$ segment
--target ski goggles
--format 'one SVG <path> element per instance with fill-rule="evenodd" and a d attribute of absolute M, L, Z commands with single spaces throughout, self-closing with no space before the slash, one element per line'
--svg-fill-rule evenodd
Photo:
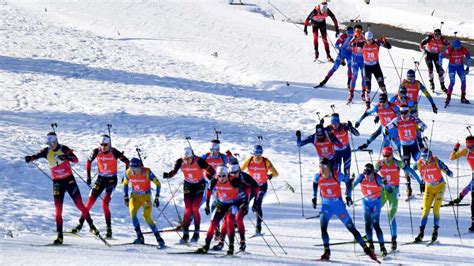
<path fill-rule="evenodd" d="M 212 151 L 219 151 L 220 147 L 220 144 L 216 143 L 212 143 L 210 149 Z"/>
<path fill-rule="evenodd" d="M 48 135 L 47 138 L 46 144 L 52 144 L 57 142 L 57 136 L 53 135 Z"/>

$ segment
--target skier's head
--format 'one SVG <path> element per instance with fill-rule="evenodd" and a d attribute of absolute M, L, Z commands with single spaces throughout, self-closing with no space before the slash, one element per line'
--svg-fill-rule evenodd
<path fill-rule="evenodd" d="M 107 151 L 111 148 L 110 147 L 111 140 L 109 136 L 104 134 L 100 136 L 99 144 L 101 147 L 102 151 Z"/>
<path fill-rule="evenodd" d="M 405 120 L 408 118 L 409 114 L 409 107 L 407 105 L 403 105 L 400 107 L 400 111 L 401 117 L 404 121 Z"/>
<path fill-rule="evenodd" d="M 469 149 L 474 149 L 474 136 L 470 135 L 471 136 L 466 137 L 466 147 Z"/>
<path fill-rule="evenodd" d="M 432 154 L 431 150 L 430 150 L 426 148 L 422 150 L 421 155 L 422 160 L 427 161 L 431 159 L 433 155 Z"/>
<path fill-rule="evenodd" d="M 363 29 L 362 25 L 358 24 L 357 23 L 354 27 L 354 35 L 358 37 L 360 37 L 362 35 L 362 31 Z"/>
<path fill-rule="evenodd" d="M 133 175 L 137 175 L 139 170 L 141 167 L 141 162 L 137 157 L 136 159 L 135 157 L 131 159 L 130 162 L 129 166 L 131 171 Z"/>
<path fill-rule="evenodd" d="M 327 158 L 321 158 L 319 162 L 320 172 L 326 175 L 327 176 L 331 169 L 331 164 L 329 159 Z"/>
<path fill-rule="evenodd" d="M 237 159 L 232 159 L 228 167 L 229 171 L 229 174 L 233 176 L 237 176 L 240 172 L 240 170 L 241 170 L 238 162 Z"/>
<path fill-rule="evenodd" d="M 220 149 L 220 141 L 216 139 L 215 140 L 211 140 L 210 145 L 210 151 L 213 153 L 218 153 Z"/>
<path fill-rule="evenodd" d="M 253 149 L 252 154 L 257 157 L 258 157 L 262 156 L 263 152 L 263 147 L 260 145 L 255 145 Z"/>
<path fill-rule="evenodd" d="M 337 113 L 333 113 L 331 116 L 331 124 L 335 126 L 338 126 L 340 122 L 339 114 Z"/>
<path fill-rule="evenodd" d="M 350 36 L 352 36 L 354 33 L 354 28 L 351 26 L 350 26 L 346 28 L 346 34 Z"/>
<path fill-rule="evenodd" d="M 49 145 L 50 148 L 54 150 L 57 146 L 58 145 L 58 141 L 57 136 L 55 132 L 48 132 L 46 138 L 46 144 Z"/>
<path fill-rule="evenodd" d="M 322 124 L 317 124 L 316 127 L 316 137 L 319 139 L 324 139 L 325 136 L 324 132 L 324 128 Z"/>
<path fill-rule="evenodd" d="M 452 43 L 452 47 L 455 49 L 460 49 L 461 47 L 461 42 L 457 39 L 455 39 Z"/>
<path fill-rule="evenodd" d="M 364 166 L 364 171 L 362 172 L 366 175 L 370 175 L 374 173 L 374 168 L 373 164 L 369 163 L 368 163 Z"/>
<path fill-rule="evenodd" d="M 441 30 L 439 29 L 435 29 L 433 33 L 434 37 L 437 39 L 439 39 L 441 36 Z"/>
<path fill-rule="evenodd" d="M 408 81 L 413 82 L 415 81 L 416 75 L 414 70 L 413 69 L 409 69 L 406 74 L 406 77 Z"/>
<path fill-rule="evenodd" d="M 224 183 L 226 183 L 228 181 L 228 177 L 229 171 L 227 167 L 225 166 L 218 166 L 216 170 L 216 174 L 219 182 Z"/>
<path fill-rule="evenodd" d="M 192 149 L 190 148 L 192 147 L 185 147 L 183 150 L 182 157 L 183 161 L 187 164 L 191 164 L 193 161 L 194 154 Z"/>
<path fill-rule="evenodd" d="M 326 1 L 322 1 L 319 6 L 320 6 L 320 10 L 322 13 L 326 12 L 328 8 L 327 3 Z"/>
<path fill-rule="evenodd" d="M 390 160 L 393 155 L 393 149 L 389 146 L 387 146 L 383 148 L 382 154 L 384 158 L 385 159 Z"/>
<path fill-rule="evenodd" d="M 381 93 L 379 96 L 379 103 L 384 104 L 386 103 L 388 99 L 388 95 L 385 93 Z"/>
<path fill-rule="evenodd" d="M 365 34 L 365 38 L 368 42 L 372 42 L 374 37 L 373 38 L 373 33 L 371 31 L 367 31 Z"/>
<path fill-rule="evenodd" d="M 398 98 L 402 99 L 400 100 L 405 100 L 407 97 L 407 91 L 405 87 L 400 87 L 398 91 Z"/>

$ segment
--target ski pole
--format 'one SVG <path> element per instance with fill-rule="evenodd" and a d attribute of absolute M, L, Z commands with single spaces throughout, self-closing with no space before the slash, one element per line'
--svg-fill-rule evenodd
<path fill-rule="evenodd" d="M 305 217 L 304 212 L 304 208 L 303 191 L 303 185 L 302 181 L 303 177 L 302 178 L 301 161 L 301 147 L 298 147 L 298 151 L 299 165 L 300 185 L 301 189 L 301 203 L 302 217 Z"/>
<path fill-rule="evenodd" d="M 410 220 L 411 229 L 412 239 L 414 236 L 413 221 L 412 216 L 411 201 L 409 197 L 408 199 L 409 210 Z M 410 185 L 408 184 L 410 183 L 406 183 L 406 186 Z"/>
<path fill-rule="evenodd" d="M 178 191 L 180 190 L 184 183 L 184 182 L 185 181 L 181 182 L 180 186 L 171 194 L 171 198 L 169 199 L 165 205 L 162 210 L 162 212 L 166 209 L 169 204 L 175 196 Z M 160 213 L 155 220 L 155 222 L 159 219 L 162 214 L 163 213 Z"/>
<path fill-rule="evenodd" d="M 160 214 L 164 214 L 162 215 L 166 218 L 165 219 L 171 227 L 175 227 L 170 220 L 164 213 L 164 209 L 162 210 L 161 210 Z M 175 230 L 175 231 L 178 235 L 181 240 L 182 237 L 178 230 Z M 160 210 L 158 207 L 157 209 L 160 211 Z M 153 233 L 152 231 L 151 233 Z"/>
<path fill-rule="evenodd" d="M 357 174 L 360 175 L 360 173 L 358 165 L 357 155 L 355 149 L 355 145 L 353 139 L 352 134 L 349 134 L 351 141 L 352 147 L 354 151 L 355 164 L 356 163 Z M 354 223 L 354 227 L 356 224 L 355 205 L 356 204 L 352 204 L 353 215 Z M 355 253 L 356 246 L 354 241 L 353 250 L 354 255 Z M 355 192 L 353 195 L 353 202 L 355 197 Z M 351 183 L 352 183 L 355 178 L 353 173 L 353 179 Z"/>
<path fill-rule="evenodd" d="M 429 146 L 429 150 L 431 150 L 431 145 L 433 132 L 435 120 L 432 120 L 432 126 L 430 135 Z"/>
<path fill-rule="evenodd" d="M 264 219 L 260 216 L 258 212 L 255 212 L 256 214 L 261 220 L 269 231 L 272 236 L 275 240 L 286 256 L 288 254 L 284 248 L 282 246 L 278 240 L 269 227 L 266 223 Z"/>
<path fill-rule="evenodd" d="M 215 127 L 214 130 L 214 131 L 216 135 L 216 140 L 219 140 L 219 135 L 223 133 L 222 132 L 217 130 L 216 129 Z"/>
<path fill-rule="evenodd" d="M 112 149 L 111 134 L 111 130 L 110 129 L 112 128 L 112 124 L 107 124 L 108 132 L 110 140 L 110 146 Z"/>
<path fill-rule="evenodd" d="M 402 81 L 402 79 L 404 64 L 404 59 L 402 59 L 402 64 L 401 69 L 400 73 L 401 72 L 399 83 L 403 82 Z"/>
<path fill-rule="evenodd" d="M 387 49 L 389 55 L 392 63 L 400 80 L 401 80 L 401 75 L 400 75 L 396 66 L 394 62 L 393 58 L 389 49 Z"/>
<path fill-rule="evenodd" d="M 187 141 L 188 145 L 191 149 L 194 156 L 194 150 L 191 145 L 190 141 L 191 137 L 187 136 L 185 138 Z"/>
<path fill-rule="evenodd" d="M 172 197 L 173 202 L 177 215 L 178 219 L 180 224 L 183 224 L 183 220 L 179 213 L 176 202 L 175 201 L 174 197 Z M 168 183 L 167 181 L 170 192 L 172 191 L 172 189 L 169 180 Z"/>
<path fill-rule="evenodd" d="M 87 184 L 87 183 L 82 177 L 75 169 L 71 167 L 72 171 L 85 183 L 92 191 L 93 187 L 91 185 Z M 98 195 L 101 200 L 102 200 L 104 199 L 100 196 L 102 195 Z"/>
<path fill-rule="evenodd" d="M 296 27 L 300 30 L 304 32 L 304 30 L 302 29 L 294 22 L 280 10 L 274 5 L 270 2 L 270 0 L 268 2 L 268 4 L 271 6 L 278 12 L 286 18 L 288 22 L 289 22 L 295 25 L 295 27 Z"/>
<path fill-rule="evenodd" d="M 456 176 L 457 176 L 456 180 L 457 186 L 456 191 L 456 195 L 459 195 L 459 157 L 456 161 L 457 166 L 456 167 Z M 459 204 L 457 207 L 457 219 L 459 219 Z"/>
<path fill-rule="evenodd" d="M 33 161 L 29 162 L 32 164 L 47 177 L 52 181 L 54 180 L 44 171 L 35 163 Z"/>
<path fill-rule="evenodd" d="M 278 202 L 278 205 L 281 205 L 280 201 L 275 189 L 271 180 L 268 180 L 272 188 L 272 190 L 273 190 L 275 195 Z"/>
<path fill-rule="evenodd" d="M 460 242 L 462 245 L 462 239 L 459 227 L 459 223 L 457 218 L 454 206 L 452 206 L 452 209 L 454 217 L 456 224 L 457 231 L 459 236 Z M 446 177 L 446 183 L 448 188 L 448 192 L 450 197 L 450 200 L 453 201 L 453 200 L 450 189 L 449 183 L 449 179 L 450 178 Z"/>
<path fill-rule="evenodd" d="M 471 136 L 472 136 L 471 129 L 470 131 L 471 127 L 472 126 L 467 126 L 466 128 L 468 131 L 470 135 Z"/>
<path fill-rule="evenodd" d="M 279 257 L 277 255 L 267 241 L 263 235 L 261 235 L 262 238 L 271 251 L 275 257 Z M 251 222 L 254 227 L 256 226 L 256 225 L 252 219 L 247 215 L 246 217 L 247 217 L 250 222 Z"/>
<path fill-rule="evenodd" d="M 424 87 L 426 88 L 426 86 L 424 82 L 424 80 L 419 69 L 419 65 L 420 63 L 419 61 L 415 61 L 414 57 L 412 57 L 414 61 L 415 67 L 417 71 L 419 76 L 420 76 L 421 81 Z M 422 95 L 421 92 L 417 100 L 417 104 L 418 104 L 421 98 Z"/>
<path fill-rule="evenodd" d="M 336 105 L 332 104 L 330 106 L 333 112 L 334 114 L 335 112 L 335 106 Z"/>

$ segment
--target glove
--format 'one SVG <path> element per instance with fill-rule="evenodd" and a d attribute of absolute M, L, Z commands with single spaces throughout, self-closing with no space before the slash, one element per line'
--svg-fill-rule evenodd
<path fill-rule="evenodd" d="M 465 71 L 465 75 L 468 75 L 469 73 L 469 67 L 466 67 Z"/>
<path fill-rule="evenodd" d="M 453 172 L 449 170 L 448 170 L 447 174 L 449 177 L 453 177 Z"/>
<path fill-rule="evenodd" d="M 383 134 L 387 136 L 389 133 L 387 128 L 385 127 L 383 127 Z"/>
<path fill-rule="evenodd" d="M 353 202 L 351 198 L 352 197 L 346 197 L 346 204 L 349 208 L 353 203 Z"/>
<path fill-rule="evenodd" d="M 33 156 L 25 156 L 25 162 L 28 163 L 32 161 L 33 161 Z"/>
<path fill-rule="evenodd" d="M 308 35 L 307 27 L 304 27 L 304 34 L 307 35 Z"/>
<path fill-rule="evenodd" d="M 256 212 L 257 208 L 256 200 L 254 200 L 254 202 L 252 206 L 252 211 L 255 212 Z"/>
<path fill-rule="evenodd" d="M 365 143 L 361 145 L 357 148 L 360 150 L 366 149 L 368 146 L 368 145 L 369 144 Z"/>
<path fill-rule="evenodd" d="M 348 121 L 347 123 L 349 127 L 350 128 L 354 127 L 353 126 L 351 121 Z"/>
<path fill-rule="evenodd" d="M 67 159 L 67 155 L 61 154 L 63 155 L 58 155 L 57 158 L 62 161 L 68 160 Z"/>
<path fill-rule="evenodd" d="M 335 38 L 339 37 L 340 32 L 339 29 L 336 29 L 335 37 L 337 37 Z"/>
<path fill-rule="evenodd" d="M 383 34 L 380 39 L 381 41 L 385 43 L 386 41 L 387 43 L 387 39 Z"/>
<path fill-rule="evenodd" d="M 267 177 L 268 180 L 271 180 L 273 176 L 272 174 L 268 174 Z"/>
<path fill-rule="evenodd" d="M 360 122 L 356 121 L 358 122 L 355 122 L 355 128 L 358 128 L 360 126 Z"/>
<path fill-rule="evenodd" d="M 163 178 L 165 179 L 170 178 L 170 177 L 169 173 L 165 172 L 163 174 Z"/>
<path fill-rule="evenodd" d="M 437 114 L 438 110 L 435 104 L 432 104 L 432 107 L 433 113 Z"/>
<path fill-rule="evenodd" d="M 301 138 L 301 131 L 299 130 L 296 131 L 296 136 L 297 138 Z"/>
<path fill-rule="evenodd" d="M 315 197 L 316 198 L 312 198 L 312 205 L 313 209 L 316 209 L 317 203 L 317 198 Z"/>
<path fill-rule="evenodd" d="M 156 196 L 154 200 L 154 205 L 157 209 L 159 207 L 160 203 L 159 196 Z"/>
<path fill-rule="evenodd" d="M 420 193 L 423 193 L 425 190 L 425 186 L 426 186 L 424 182 L 423 181 L 420 185 Z"/>
<path fill-rule="evenodd" d="M 459 197 L 449 202 L 448 205 L 457 205 L 461 202 L 462 198 L 463 197 Z"/>
<path fill-rule="evenodd" d="M 92 181 L 90 176 L 87 176 L 87 180 L 86 181 L 87 185 L 91 185 L 91 181 Z"/>
<path fill-rule="evenodd" d="M 211 211 L 210 212 L 210 208 L 208 204 L 206 204 L 205 211 L 206 215 L 210 215 Z"/>
<path fill-rule="evenodd" d="M 129 205 L 129 199 L 128 195 L 124 195 L 124 203 L 127 208 Z"/>
<path fill-rule="evenodd" d="M 242 211 L 244 216 L 248 214 L 249 208 L 248 203 L 242 203 L 240 207 L 240 208 Z"/>
<path fill-rule="evenodd" d="M 376 124 L 380 121 L 380 117 L 378 116 L 377 115 L 374 119 L 374 123 Z"/>
<path fill-rule="evenodd" d="M 392 187 L 387 185 L 386 187 L 385 185 L 385 188 L 388 193 L 392 193 L 393 192 L 393 188 Z"/>
<path fill-rule="evenodd" d="M 454 151 L 457 152 L 458 151 L 460 147 L 460 143 L 458 143 L 460 142 L 456 143 L 454 147 Z"/>
<path fill-rule="evenodd" d="M 341 65 L 344 66 L 346 65 L 346 62 L 344 58 L 341 60 Z"/>

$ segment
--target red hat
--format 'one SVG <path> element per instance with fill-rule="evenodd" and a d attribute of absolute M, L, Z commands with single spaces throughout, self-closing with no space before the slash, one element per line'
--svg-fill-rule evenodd
<path fill-rule="evenodd" d="M 474 145 L 474 136 L 468 136 L 466 139 L 466 146 L 469 147 L 473 147 Z"/>
<path fill-rule="evenodd" d="M 382 153 L 384 156 L 392 155 L 393 153 L 393 151 L 392 147 L 388 146 L 386 147 L 384 147 Z"/>

